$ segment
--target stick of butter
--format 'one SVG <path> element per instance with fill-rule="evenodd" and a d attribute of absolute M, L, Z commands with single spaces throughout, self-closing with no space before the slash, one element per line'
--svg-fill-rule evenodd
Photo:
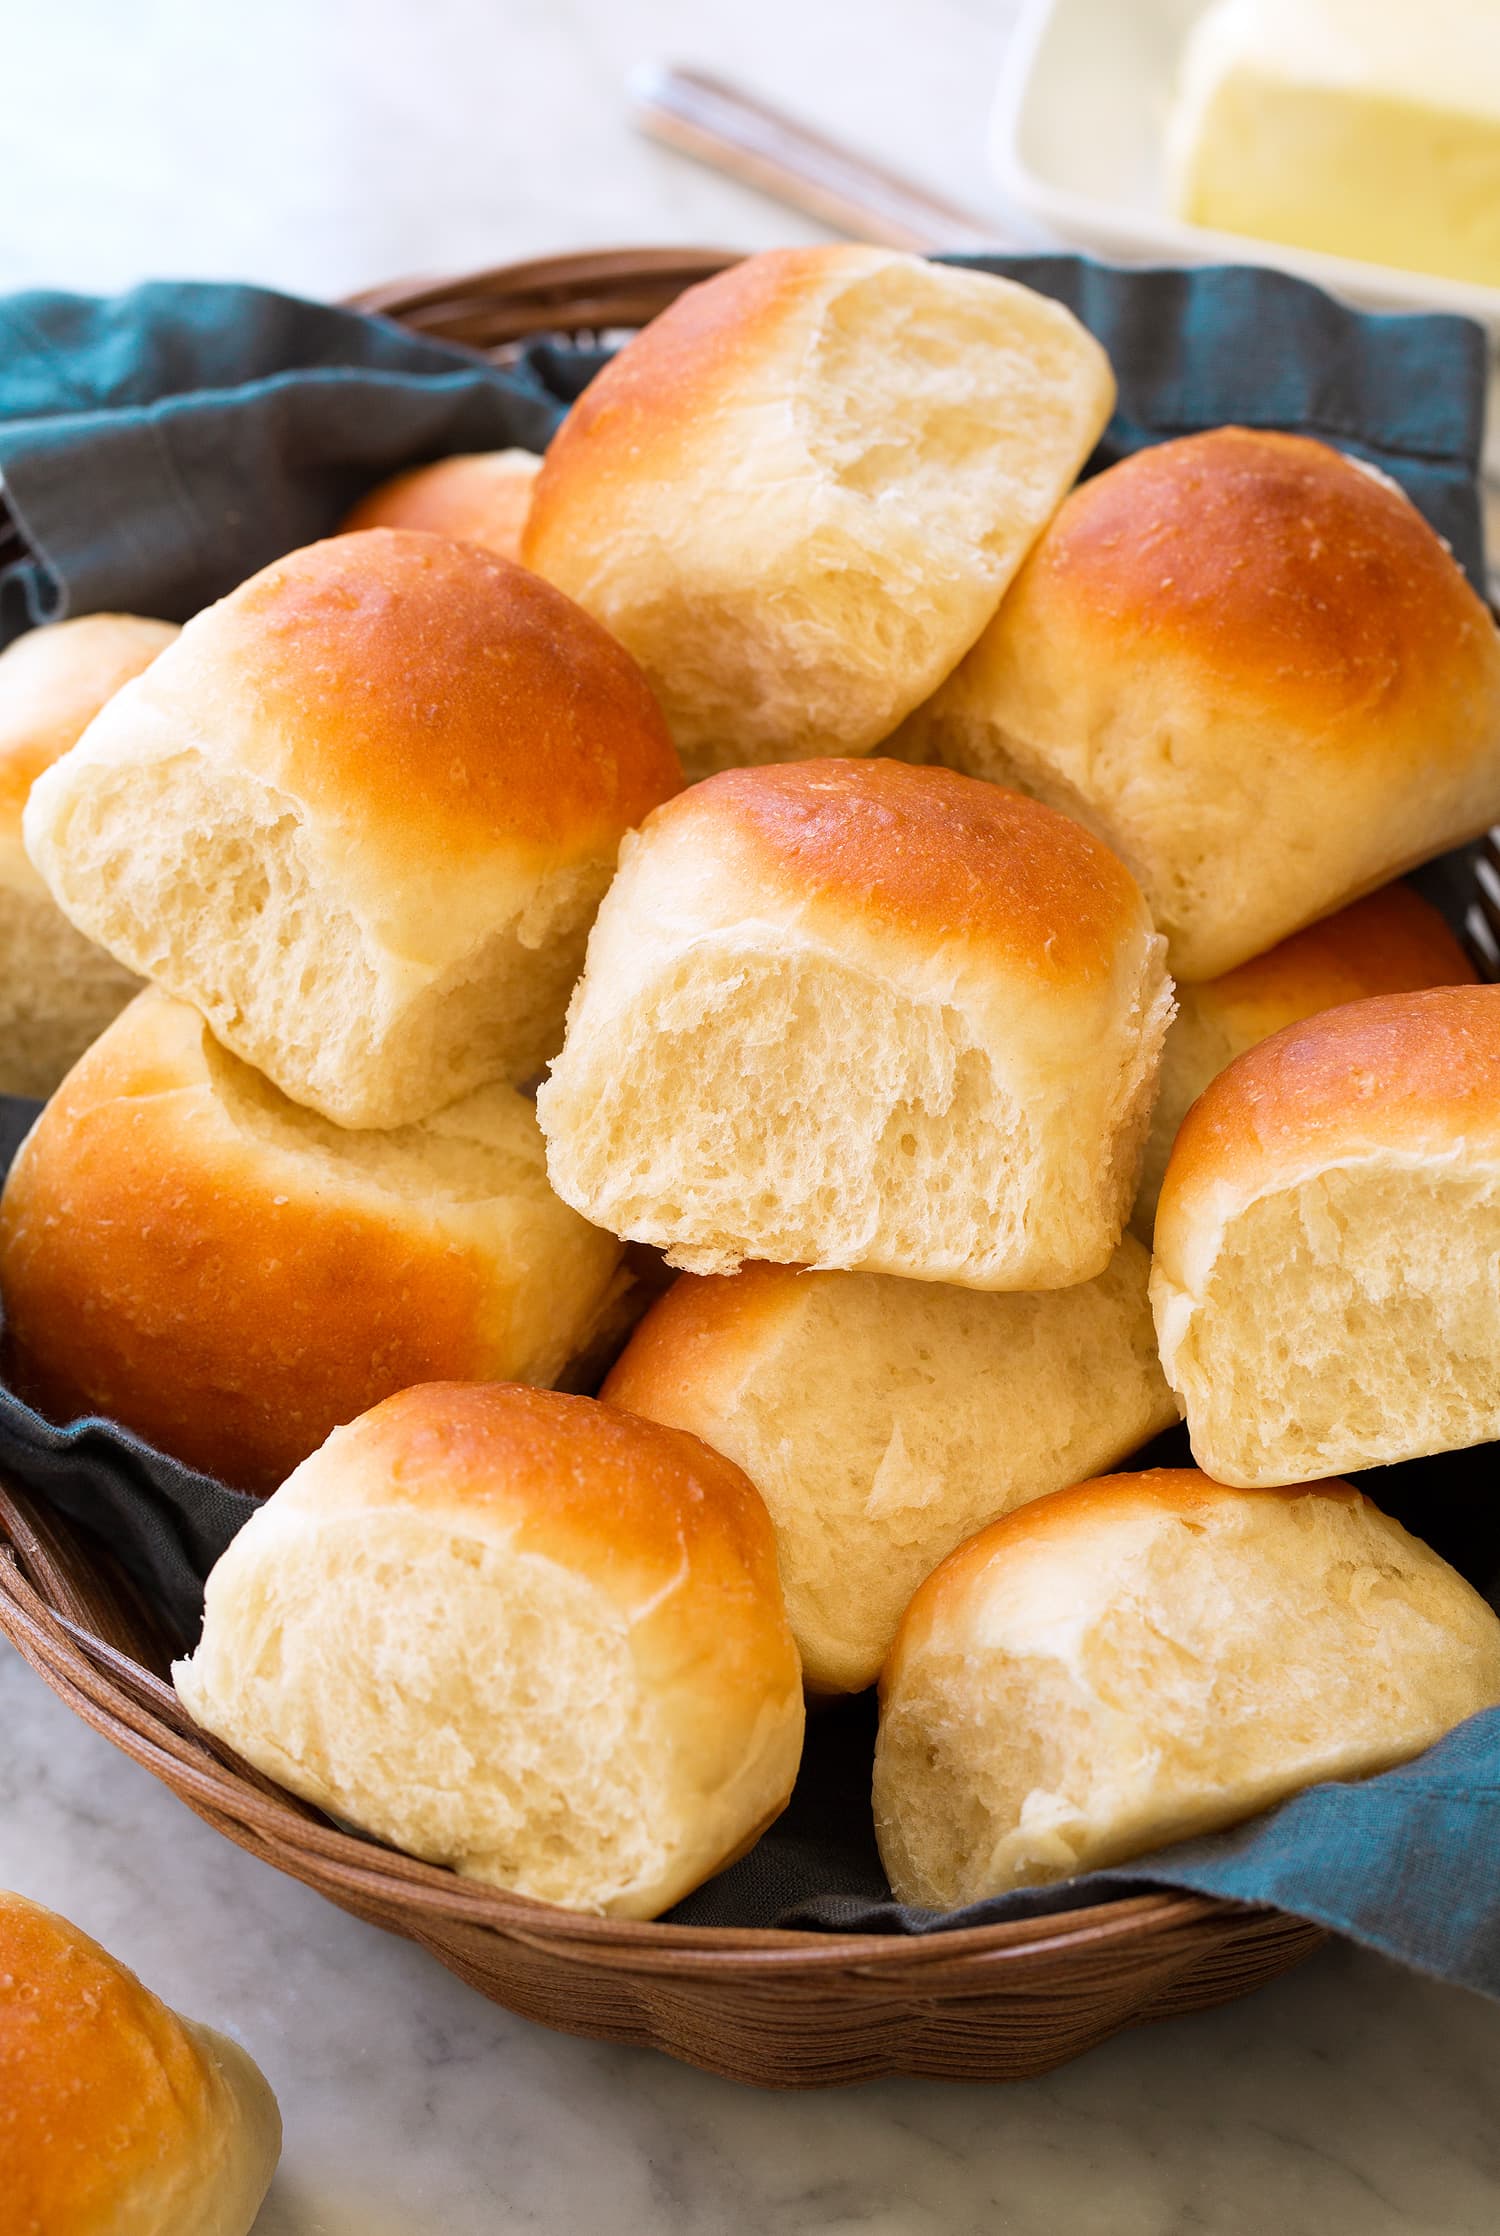
<path fill-rule="evenodd" d="M 1219 0 L 1196 22 L 1185 48 L 1168 140 L 1169 179 L 1176 212 L 1193 223 L 1344 256 L 1500 286 L 1500 0 Z"/>

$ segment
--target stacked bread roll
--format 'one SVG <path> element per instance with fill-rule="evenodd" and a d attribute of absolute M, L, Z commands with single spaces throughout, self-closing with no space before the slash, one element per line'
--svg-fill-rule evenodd
<path fill-rule="evenodd" d="M 1105 354 L 1061 306 L 1004 281 L 859 246 L 761 254 L 684 296 L 613 360 L 582 396 L 550 448 L 529 509 L 521 556 L 599 617 L 637 657 L 657 693 L 690 776 L 732 766 L 873 750 L 943 680 L 995 614 L 1003 591 L 1104 429 L 1115 391 Z"/>
<path fill-rule="evenodd" d="M 912 1599 L 884 1673 L 873 1799 L 882 1854 L 898 1897 L 940 1910 L 1142 1855 L 1162 1844 L 1241 1821 L 1319 1779 L 1363 1777 L 1415 1755 L 1478 1709 L 1500 1704 L 1500 1618 L 1438 1557 L 1348 1485 L 1331 1480 L 1298 1494 L 1237 1492 L 1187 1468 L 1105 1477 L 1039 1501 L 981 1531 L 937 1570 Z"/>
<path fill-rule="evenodd" d="M 61 910 L 121 964 L 153 983 L 70 1073 L 17 1158 L 0 1209 L 0 1262 L 12 1372 L 53 1415 L 103 1412 L 244 1489 L 268 1493 L 339 1424 L 414 1381 L 471 1377 L 555 1382 L 617 1306 L 621 1247 L 554 1196 L 526 1084 L 556 1047 L 587 930 L 625 830 L 681 782 L 659 713 L 628 654 L 557 591 L 476 545 L 409 531 L 367 530 L 293 554 L 190 623 L 148 672 L 117 693 L 30 792 L 26 845 Z"/>
<path fill-rule="evenodd" d="M 479 544 L 509 560 L 518 559 L 540 459 L 524 450 L 511 449 L 495 453 L 463 454 L 404 471 L 366 495 L 343 522 L 342 533 L 380 527 L 412 529 Z"/>
<path fill-rule="evenodd" d="M 1212 1080 L 1237 1057 L 1285 1027 L 1332 1008 L 1377 995 L 1414 992 L 1436 985 L 1473 983 L 1475 973 L 1462 947 L 1440 914 L 1407 884 L 1397 881 L 1319 921 L 1215 979 L 1177 986 L 1177 1012 L 1167 1037 L 1132 1226 L 1147 1244 L 1152 1240 L 1156 1208 L 1172 1147 L 1189 1110 Z"/>
<path fill-rule="evenodd" d="M 271 2087 L 245 2050 L 217 2030 L 179 2016 L 95 1942 L 69 1922 L 19 1895 L 0 1891 L 0 2193 L 5 2228 L 19 2236 L 250 2236 L 281 2151 L 281 2120 Z"/>
<path fill-rule="evenodd" d="M 275 1779 L 409 1851 L 541 1900 L 654 1916 L 748 1845 L 787 1799 L 800 1752 L 803 1695 L 883 1687 L 876 1823 L 897 1894 L 948 1908 L 1236 1820 L 1315 1778 L 1377 1771 L 1500 1697 L 1500 1622 L 1444 1563 L 1330 1474 L 1500 1433 L 1486 1272 L 1500 1246 L 1500 1002 L 1400 873 L 1500 816 L 1500 638 L 1448 551 L 1384 477 L 1318 442 L 1234 428 L 1159 446 L 1074 487 L 1114 400 L 1104 355 L 1069 313 L 1008 282 L 865 248 L 758 256 L 682 299 L 597 377 L 533 476 L 509 458 L 446 461 L 373 493 L 339 538 L 285 559 L 193 623 L 34 786 L 26 848 L 68 920 L 152 985 L 63 1083 L 0 1202 L 0 1272 L 14 1369 L 55 1415 L 93 1407 L 271 1497 L 211 1577 L 203 1639 L 176 1677 L 190 1712 Z M 589 1396 L 626 1327 L 625 1246 L 678 1273 Z M 1203 1473 L 1111 1474 L 1184 1410 Z"/>
<path fill-rule="evenodd" d="M 144 669 L 178 632 L 169 624 L 139 617 L 100 613 L 30 632 L 0 654 L 0 1093 L 44 1097 L 138 989 L 139 979 L 78 931 L 54 902 L 23 846 L 21 824 L 30 789 L 38 776 L 71 747 L 114 692 Z"/>

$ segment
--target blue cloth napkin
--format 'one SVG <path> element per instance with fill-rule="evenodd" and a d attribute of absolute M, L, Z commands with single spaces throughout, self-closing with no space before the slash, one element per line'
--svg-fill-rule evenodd
<path fill-rule="evenodd" d="M 517 445 L 541 448 L 602 354 L 543 342 L 503 369 L 380 321 L 247 287 L 148 286 L 112 302 L 38 293 L 0 300 L 0 474 L 25 547 L 0 564 L 0 639 L 46 618 L 113 607 L 181 619 L 281 552 L 331 530 L 365 489 L 399 468 L 456 450 Z M 1476 1717 L 1413 1763 L 1361 1784 L 1320 1786 L 1232 1832 L 1175 1846 L 1126 1866 L 942 1916 L 895 1905 L 879 1868 L 868 1801 L 875 1708 L 870 1695 L 815 1714 L 790 1810 L 746 1858 L 678 1906 L 678 1921 L 914 1934 L 1077 1907 L 1116 1891 L 1175 1886 L 1298 1913 L 1441 1978 L 1500 1996 L 1500 1710 Z M 1022 280 L 1067 302 L 1110 350 L 1121 404 L 1092 467 L 1151 442 L 1228 421 L 1312 432 L 1376 463 L 1400 482 L 1482 583 L 1478 473 L 1485 381 L 1484 337 L 1464 320 L 1360 315 L 1286 275 L 1237 268 L 1123 273 L 1070 257 L 960 259 Z M 104 1421 L 50 1424 L 0 1385 L 0 1467 L 112 1545 L 179 1640 L 192 1641 L 207 1570 L 256 1503 L 237 1490 L 195 1474 Z M 1363 1487 L 1500 1603 L 1500 1511 L 1493 1449 L 1371 1474 Z M 1427 888 L 1458 923 L 1470 881 L 1463 856 L 1430 869 Z M 0 1101 L 0 1171 L 35 1107 Z M 1137 1463 L 1186 1461 L 1185 1438 L 1176 1431 Z"/>
<path fill-rule="evenodd" d="M 388 321 L 243 285 L 149 283 L 113 300 L 35 291 L 0 299 L 0 467 L 9 511 L 27 547 L 0 575 L 0 643 L 39 623 L 93 611 L 124 610 L 182 621 L 275 558 L 333 531 L 361 494 L 403 466 L 459 451 L 545 446 L 570 399 L 525 366 L 502 371 L 472 352 L 417 337 Z"/>

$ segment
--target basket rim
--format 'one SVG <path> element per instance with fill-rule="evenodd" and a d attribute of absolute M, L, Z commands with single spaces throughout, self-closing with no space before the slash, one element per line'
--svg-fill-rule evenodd
<path fill-rule="evenodd" d="M 192 1724 L 169 1685 L 97 1630 L 98 1606 L 110 1609 L 111 1578 L 77 1532 L 50 1506 L 41 1520 L 35 1496 L 0 1474 L 0 1632 L 71 1709 L 231 1839 L 287 1869 L 300 1863 L 320 1883 L 330 1881 L 383 1905 L 545 1944 L 550 1954 L 669 1977 L 675 1971 L 792 1969 L 804 1973 L 900 1970 L 936 1981 L 951 1968 L 1019 1961 L 1179 1928 L 1283 1914 L 1206 1895 L 1163 1889 L 1119 1896 L 1051 1914 L 917 1935 L 686 1925 L 600 1916 L 547 1904 L 460 1875 L 343 1828 L 270 1781 Z"/>
<path fill-rule="evenodd" d="M 418 1860 L 341 1827 L 270 1781 L 190 1723 L 171 1689 L 138 1658 L 144 1608 L 104 1545 L 0 1469 L 0 1632 L 69 1708 L 237 1846 L 396 1931 L 430 1922 L 497 1935 L 561 1961 L 664 1983 L 761 1977 L 884 1980 L 893 1989 L 981 1992 L 998 1971 L 1056 1957 L 1181 1938 L 1227 1943 L 1253 1925 L 1309 1953 L 1328 1936 L 1316 1922 L 1274 1908 L 1170 1889 L 1120 1895 L 1051 1914 L 917 1935 L 682 1925 L 604 1917 L 538 1902 Z M 397 279 L 347 297 L 344 304 L 503 358 L 517 342 L 535 335 L 572 335 L 639 323 L 687 287 L 742 260 L 744 248 L 634 245 L 533 257 L 464 273 Z"/>
<path fill-rule="evenodd" d="M 405 314 L 439 308 L 455 300 L 485 297 L 496 301 L 534 295 L 565 296 L 568 289 L 594 289 L 600 284 L 642 280 L 681 281 L 683 285 L 743 260 L 749 252 L 742 249 L 686 243 L 679 246 L 624 245 L 544 254 L 452 274 L 411 274 L 361 289 L 342 299 L 345 307 L 401 320 Z"/>

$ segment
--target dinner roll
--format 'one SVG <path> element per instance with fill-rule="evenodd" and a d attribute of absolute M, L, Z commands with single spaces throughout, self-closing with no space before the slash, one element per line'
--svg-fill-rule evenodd
<path fill-rule="evenodd" d="M 993 1295 L 863 1273 L 812 1272 L 756 1263 L 724 1277 L 683 1276 L 639 1326 L 600 1393 L 610 1402 L 694 1433 L 744 1468 L 771 1512 L 788 1615 L 811 1689 L 853 1693 L 874 1682 L 914 1588 L 964 1537 L 1014 1507 L 1114 1464 L 1179 1417 L 1159 1369 L 1147 1295 L 1148 1254 L 1128 1236 L 1107 1271 L 1095 1281 L 1041 1293 Z"/>
<path fill-rule="evenodd" d="M 138 988 L 138 980 L 80 933 L 57 908 L 22 844 L 21 817 L 34 779 L 70 748 L 110 696 L 145 667 L 178 632 L 174 626 L 146 618 L 97 613 L 32 630 L 0 654 L 0 1093 L 43 1097 Z"/>
<path fill-rule="evenodd" d="M 1164 1368 L 1185 1409 L 1196 1460 L 1221 1481 L 1244 1486 L 1292 1482 L 1500 1439 L 1500 1306 L 1494 1271 L 1500 1256 L 1500 987 L 1456 986 L 1353 1003 L 1283 1030 L 1230 1064 L 1188 1113 L 1171 1155 L 1157 1213 L 1152 1298 Z"/>
<path fill-rule="evenodd" d="M 904 1617 L 883 1676 L 872 1796 L 881 1855 L 898 1900 L 942 1911 L 1133 1858 L 1253 1816 L 1316 1781 L 1360 1779 L 1414 1757 L 1473 1713 L 1500 1704 L 1500 1620 L 1459 1574 L 1347 1484 L 1326 1481 L 1298 1493 L 1240 1493 L 1189 1469 L 1107 1476 L 1034 1502 L 974 1536 L 924 1582 Z"/>
<path fill-rule="evenodd" d="M 974 652 L 916 720 L 942 761 L 1033 793 L 1091 825 L 1134 870 L 1168 941 L 1173 975 L 1188 982 L 1215 977 L 1418 862 L 1481 831 L 1500 815 L 1500 635 L 1444 543 L 1386 477 L 1316 441 L 1230 427 L 1145 449 L 1077 489 L 1060 509 Z"/>
<path fill-rule="evenodd" d="M 591 917 L 612 873 L 620 835 L 681 780 L 660 716 L 634 664 L 592 621 L 546 584 L 478 547 L 411 532 L 376 530 L 322 542 L 274 564 L 193 621 L 148 673 L 126 687 L 34 789 L 25 816 L 26 846 L 66 914 L 128 966 L 200 1009 L 222 1042 L 297 1101 L 346 1126 L 389 1127 L 419 1120 L 494 1079 L 526 1080 L 556 1048 Z"/>
<path fill-rule="evenodd" d="M 184 1461 L 250 1491 L 268 1492 L 337 1425 L 409 1383 L 445 1376 L 550 1381 L 585 1344 L 610 1306 L 620 1247 L 559 1202 L 546 1183 L 543 1147 L 529 1102 L 503 1083 L 480 1090 L 426 1122 L 386 1132 L 347 1132 L 293 1104 L 214 1041 L 195 1011 L 150 992 L 124 1012 L 63 1083 L 17 1155 L 0 1198 L 0 1275 L 11 1376 L 55 1420 L 102 1413 Z"/>
<path fill-rule="evenodd" d="M 1024 798 L 942 771 L 878 759 L 724 772 L 678 797 L 630 841 L 589 943 L 587 970 L 570 1007 L 566 1044 L 537 1100 L 554 1187 L 599 1226 L 665 1248 L 670 1263 L 698 1272 L 730 1272 L 745 1258 L 881 1272 L 984 1289 L 1060 1287 L 1104 1272 L 1132 1201 L 1171 990 L 1142 895 L 1118 861 L 1078 825 Z"/>
<path fill-rule="evenodd" d="M 1444 918 L 1409 886 L 1398 882 L 1349 906 L 1218 979 L 1177 988 L 1178 1011 L 1167 1036 L 1132 1226 L 1149 1243 L 1163 1174 L 1174 1139 L 1191 1103 L 1231 1060 L 1281 1028 L 1327 1008 L 1377 994 L 1474 981 L 1475 972 Z"/>
<path fill-rule="evenodd" d="M 407 1390 L 334 1434 L 237 1536 L 209 1576 L 202 1641 L 172 1675 L 189 1714 L 277 1782 L 411 1854 L 542 1901 L 624 1917 L 652 1918 L 746 1850 L 787 1803 L 800 1756 L 804 1720 L 799 1667 L 783 1609 L 769 1521 L 741 1472 L 693 1438 L 582 1398 L 505 1386 L 437 1385 Z"/>
<path fill-rule="evenodd" d="M 379 527 L 411 529 L 480 544 L 508 560 L 516 561 L 541 457 L 524 450 L 510 449 L 497 452 L 453 456 L 401 473 L 378 486 L 357 505 L 342 525 L 344 533 Z"/>
<path fill-rule="evenodd" d="M 691 776 L 727 766 L 869 751 L 944 678 L 984 626 L 1027 549 L 1087 458 L 1111 413 L 1115 389 L 1105 354 L 1065 308 L 1012 282 L 867 246 L 831 245 L 764 252 L 690 291 L 628 344 L 592 382 L 549 447 L 523 538 L 523 559 L 582 603 L 641 660 Z"/>
<path fill-rule="evenodd" d="M 257 2066 L 236 2042 L 176 2014 L 94 1941 L 62 1918 L 17 1894 L 0 1892 L 0 2224 L 14 2236 L 249 2236 L 281 2151 L 281 2124 L 275 2098 Z"/>

